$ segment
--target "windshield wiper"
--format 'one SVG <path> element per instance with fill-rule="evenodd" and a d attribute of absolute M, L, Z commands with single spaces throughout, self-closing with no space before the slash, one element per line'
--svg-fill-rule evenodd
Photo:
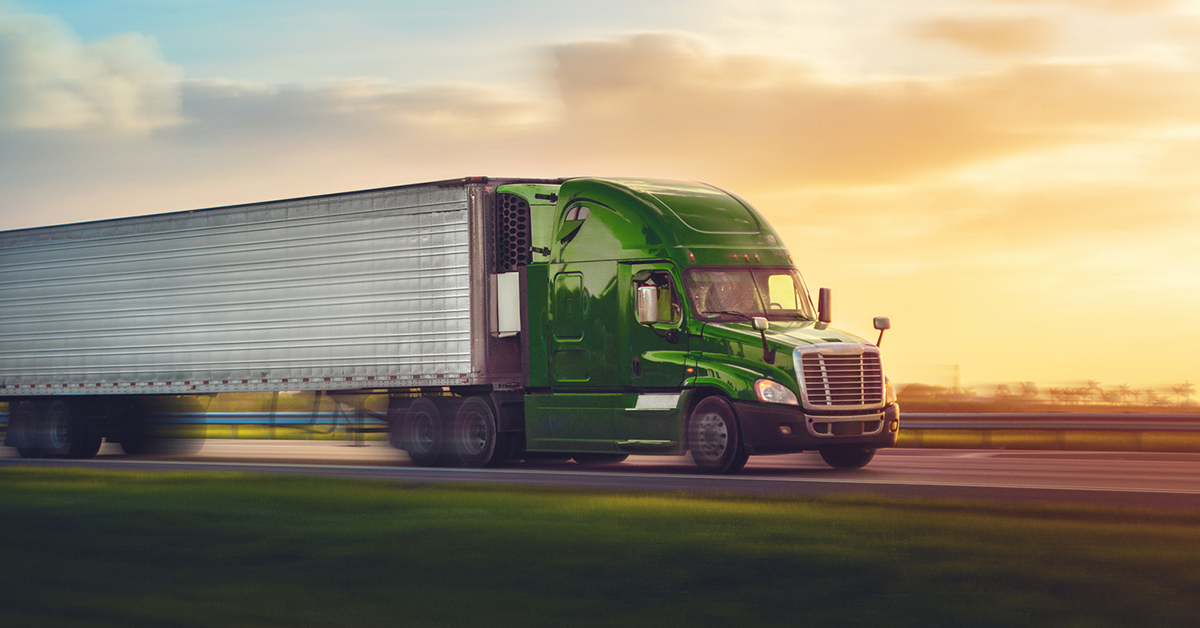
<path fill-rule="evenodd" d="M 705 312 L 706 315 L 717 314 L 722 314 L 736 316 L 740 317 L 748 321 L 752 322 L 754 317 L 738 311 L 709 311 Z"/>

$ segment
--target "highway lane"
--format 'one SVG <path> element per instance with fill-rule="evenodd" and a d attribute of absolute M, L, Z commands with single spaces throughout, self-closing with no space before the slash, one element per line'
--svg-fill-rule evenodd
<path fill-rule="evenodd" d="M 500 469 L 425 469 L 412 467 L 403 453 L 376 441 L 358 447 L 342 441 L 213 441 L 208 441 L 198 454 L 187 456 L 125 456 L 117 446 L 105 445 L 95 460 L 21 460 L 12 449 L 0 448 L 0 466 L 55 466 L 152 471 L 212 470 L 263 473 L 312 474 L 422 482 L 465 482 L 647 491 L 834 496 L 873 495 L 907 498 L 954 499 L 1010 503 L 1062 503 L 1178 509 L 1200 511 L 1200 454 L 982 450 L 883 450 L 865 470 L 845 471 L 829 469 L 815 453 L 754 457 L 740 475 L 715 477 L 697 474 L 687 458 L 636 456 L 618 465 L 581 466 L 570 461 L 523 463 Z"/>

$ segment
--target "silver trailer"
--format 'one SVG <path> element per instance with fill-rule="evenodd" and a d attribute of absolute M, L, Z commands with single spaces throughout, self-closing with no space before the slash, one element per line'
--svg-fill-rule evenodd
<path fill-rule="evenodd" d="M 336 391 L 474 386 L 490 388 L 520 387 L 522 379 L 522 350 L 515 337 L 519 331 L 519 260 L 528 259 L 529 240 L 509 236 L 509 222 L 528 223 L 528 203 L 523 217 L 497 217 L 495 187 L 560 182 L 474 178 L 366 191 L 68 225 L 0 232 L 0 400 L 9 400 L 12 422 L 45 425 L 58 400 L 71 415 L 95 415 L 73 423 L 102 423 L 113 440 L 114 401 L 141 396 L 189 395 L 237 391 Z M 27 433 L 24 443 L 9 430 L 9 443 L 31 451 L 62 449 L 56 442 L 44 443 L 46 429 Z M 85 396 L 105 403 L 86 403 Z"/>

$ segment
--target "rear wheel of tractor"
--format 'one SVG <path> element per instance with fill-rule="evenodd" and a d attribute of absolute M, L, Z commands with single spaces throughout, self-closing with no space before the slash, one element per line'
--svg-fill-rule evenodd
<path fill-rule="evenodd" d="M 464 401 L 457 412 L 454 425 L 453 438 L 455 453 L 462 466 L 477 468 L 490 466 L 496 458 L 498 442 L 498 434 L 495 415 L 486 401 L 479 397 L 471 397 Z"/>
<path fill-rule="evenodd" d="M 821 448 L 819 452 L 822 458 L 829 466 L 839 469 L 857 469 L 866 466 L 873 458 L 877 448 L 851 445 L 838 445 Z"/>
<path fill-rule="evenodd" d="M 496 449 L 491 466 L 500 466 L 509 465 L 519 460 L 524 452 L 524 433 L 516 432 L 499 432 L 497 435 L 497 444 Z"/>
<path fill-rule="evenodd" d="M 422 397 L 411 404 L 406 412 L 403 429 L 403 441 L 405 450 L 413 463 L 419 466 L 435 466 L 440 460 L 445 440 L 443 426 L 442 414 L 436 404 L 428 398 Z"/>
<path fill-rule="evenodd" d="M 688 422 L 687 441 L 694 463 L 704 472 L 718 474 L 731 474 L 740 471 L 749 459 L 742 443 L 739 427 L 732 406 L 724 398 L 713 396 L 701 400 L 692 411 Z"/>

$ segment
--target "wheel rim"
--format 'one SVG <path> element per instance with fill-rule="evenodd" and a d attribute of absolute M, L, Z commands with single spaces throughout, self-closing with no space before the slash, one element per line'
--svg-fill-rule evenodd
<path fill-rule="evenodd" d="M 410 422 L 410 446 L 412 446 L 422 453 L 431 451 L 434 443 L 433 431 L 434 429 L 434 422 L 431 416 L 427 413 L 422 412 L 414 417 Z"/>
<path fill-rule="evenodd" d="M 49 449 L 56 450 L 66 448 L 70 443 L 70 438 L 69 421 L 65 412 L 59 411 L 51 412 L 47 419 L 47 436 L 49 440 Z"/>
<path fill-rule="evenodd" d="M 462 444 L 464 453 L 471 456 L 478 455 L 485 451 L 489 438 L 488 423 L 480 412 L 472 412 L 464 418 L 462 428 Z"/>
<path fill-rule="evenodd" d="M 719 413 L 710 412 L 703 415 L 697 423 L 697 442 L 700 446 L 701 457 L 712 460 L 719 459 L 725 452 L 728 446 L 729 438 L 728 427 L 724 419 Z"/>

